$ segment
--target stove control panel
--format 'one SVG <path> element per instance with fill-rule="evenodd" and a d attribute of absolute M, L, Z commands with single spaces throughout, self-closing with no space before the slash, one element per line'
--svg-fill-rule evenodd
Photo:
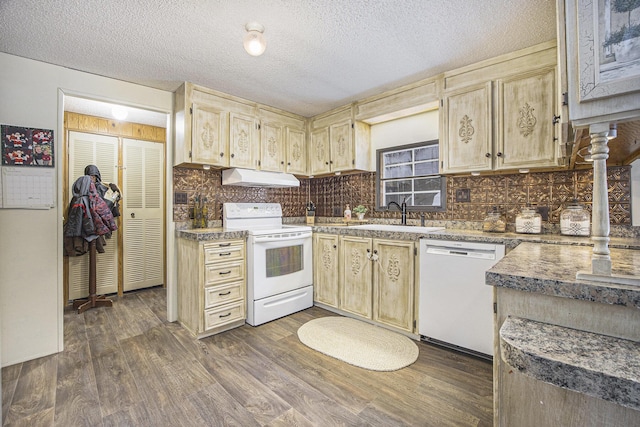
<path fill-rule="evenodd" d="M 280 203 L 223 203 L 223 219 L 238 219 L 242 218 L 246 219 L 271 218 L 282 218 L 282 209 Z"/>

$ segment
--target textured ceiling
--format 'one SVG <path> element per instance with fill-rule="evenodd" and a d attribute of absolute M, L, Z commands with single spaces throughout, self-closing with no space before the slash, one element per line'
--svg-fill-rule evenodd
<path fill-rule="evenodd" d="M 173 0 L 0 0 L 0 51 L 74 69 L 170 91 L 187 81 L 309 117 L 347 103 L 462 66 L 556 38 L 555 0 Z M 267 50 L 261 57 L 250 57 L 242 48 L 245 23 L 255 21 L 264 25 Z"/>

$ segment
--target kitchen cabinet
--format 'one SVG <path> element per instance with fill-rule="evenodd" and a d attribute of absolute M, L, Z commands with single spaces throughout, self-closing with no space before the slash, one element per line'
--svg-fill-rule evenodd
<path fill-rule="evenodd" d="M 373 268 L 373 320 L 383 324 L 410 332 L 414 330 L 414 289 L 415 279 L 414 275 L 415 251 L 414 241 L 400 241 L 380 239 L 374 239 L 372 252 Z"/>
<path fill-rule="evenodd" d="M 403 241 L 328 234 L 314 234 L 314 256 L 317 260 L 314 265 L 316 302 L 334 308 L 339 312 L 370 320 L 401 330 L 412 333 L 414 329 L 415 311 L 415 243 L 411 241 Z"/>
<path fill-rule="evenodd" d="M 218 167 L 234 167 L 257 168 L 258 129 L 255 104 L 226 94 L 185 82 L 175 93 L 174 106 L 174 122 L 175 154 L 174 165 L 189 164 L 206 164 Z"/>
<path fill-rule="evenodd" d="M 178 319 L 181 325 L 197 337 L 201 338 L 243 325 L 246 317 L 245 244 L 244 240 L 195 241 L 182 238 L 178 240 Z"/>
<path fill-rule="evenodd" d="M 370 128 L 368 124 L 353 120 L 354 109 L 351 105 L 315 117 L 311 120 L 309 163 L 309 175 L 317 175 L 354 170 L 370 170 L 369 158 L 370 146 Z"/>
<path fill-rule="evenodd" d="M 559 165 L 560 152 L 555 123 L 557 119 L 557 71 L 555 55 L 555 45 L 543 44 L 531 49 L 515 53 L 444 74 L 445 90 L 442 103 L 440 151 L 441 163 L 441 173 L 458 173 L 526 168 L 555 167 Z"/>
<path fill-rule="evenodd" d="M 373 268 L 371 260 L 373 241 L 371 238 L 367 238 L 351 236 L 340 236 L 340 259 L 341 263 L 340 274 L 340 299 L 339 308 L 350 313 L 370 319 L 372 319 L 373 313 L 373 285 Z"/>
<path fill-rule="evenodd" d="M 270 108 L 262 107 L 259 109 L 260 125 L 260 169 L 270 171 L 291 173 L 301 175 L 307 175 L 306 137 L 305 126 L 306 122 L 303 117 L 294 115 Z"/>
<path fill-rule="evenodd" d="M 314 280 L 314 300 L 331 307 L 338 307 L 338 300 L 339 296 L 338 289 L 338 235 L 315 233 L 313 234 Z"/>

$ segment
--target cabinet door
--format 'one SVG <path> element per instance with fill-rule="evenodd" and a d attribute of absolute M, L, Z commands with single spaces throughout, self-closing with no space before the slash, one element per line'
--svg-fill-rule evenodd
<path fill-rule="evenodd" d="M 330 158 L 331 168 L 333 172 L 351 170 L 354 166 L 354 159 L 352 135 L 352 124 L 351 120 L 334 124 L 330 126 Z"/>
<path fill-rule="evenodd" d="M 261 125 L 260 135 L 261 145 L 260 168 L 267 171 L 282 172 L 284 171 L 284 150 L 283 129 L 281 125 L 264 122 Z"/>
<path fill-rule="evenodd" d="M 192 162 L 225 167 L 229 165 L 227 127 L 228 113 L 222 110 L 212 107 L 199 105 L 194 103 L 192 107 Z"/>
<path fill-rule="evenodd" d="M 347 236 L 342 236 L 340 240 L 340 259 L 341 263 L 340 280 L 340 303 L 339 308 L 348 312 L 370 319 L 372 318 L 372 263 L 370 259 L 372 248 L 372 239 Z"/>
<path fill-rule="evenodd" d="M 493 154 L 492 150 L 491 93 L 491 82 L 478 86 L 474 86 L 446 94 L 443 103 L 443 137 L 440 144 L 440 156 L 442 163 L 442 173 L 452 173 L 491 170 Z"/>
<path fill-rule="evenodd" d="M 236 113 L 230 113 L 230 153 L 229 166 L 234 167 L 257 169 L 256 155 L 257 139 L 256 123 L 254 118 Z"/>
<path fill-rule="evenodd" d="M 555 127 L 552 121 L 556 111 L 556 87 L 555 68 L 549 68 L 497 81 L 498 103 L 496 158 L 496 169 L 511 169 L 525 167 L 535 167 L 556 166 L 558 145 L 554 140 Z"/>
<path fill-rule="evenodd" d="M 310 159 L 310 175 L 316 175 L 331 172 L 330 157 L 329 132 L 329 128 L 321 128 L 313 131 L 311 134 Z"/>
<path fill-rule="evenodd" d="M 373 254 L 379 257 L 374 263 L 373 288 L 374 301 L 373 306 L 373 320 L 410 332 L 413 330 L 414 310 L 414 243 L 410 241 L 398 241 L 375 239 L 373 243 Z"/>
<path fill-rule="evenodd" d="M 314 260 L 314 300 L 332 307 L 338 307 L 338 236 L 327 234 L 314 234 L 313 238 L 314 244 L 313 252 Z"/>
<path fill-rule="evenodd" d="M 304 130 L 295 129 L 288 127 L 286 129 L 286 160 L 287 158 L 286 171 L 290 173 L 302 175 L 307 175 L 307 164 L 306 135 Z"/>

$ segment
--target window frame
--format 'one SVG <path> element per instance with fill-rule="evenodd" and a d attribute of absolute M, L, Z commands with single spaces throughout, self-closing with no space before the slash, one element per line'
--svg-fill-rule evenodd
<path fill-rule="evenodd" d="M 376 211 L 387 211 L 387 206 L 382 204 L 382 196 L 381 192 L 382 186 L 382 182 L 392 179 L 400 179 L 398 178 L 390 178 L 386 180 L 382 178 L 382 157 L 384 153 L 406 150 L 433 145 L 439 145 L 439 138 L 433 140 L 423 141 L 404 145 L 381 148 L 376 150 L 376 193 L 375 195 Z M 441 181 L 440 186 L 441 206 L 413 206 L 407 205 L 407 212 L 439 212 L 446 211 L 446 201 L 447 197 L 446 188 L 446 177 L 439 173 L 434 175 L 430 175 L 407 177 L 407 179 L 414 179 L 424 177 L 439 177 Z M 439 167 L 440 164 L 440 158 L 438 154 L 437 163 Z"/>

